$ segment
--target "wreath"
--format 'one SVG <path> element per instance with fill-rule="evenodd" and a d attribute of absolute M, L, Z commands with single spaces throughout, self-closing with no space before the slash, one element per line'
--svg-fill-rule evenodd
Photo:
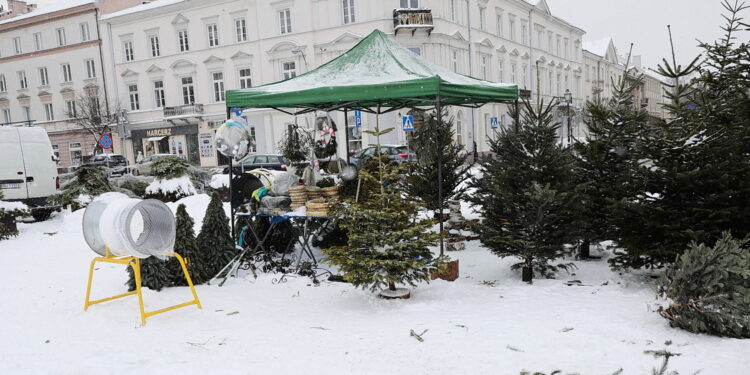
<path fill-rule="evenodd" d="M 315 153 L 317 158 L 322 159 L 328 158 L 336 154 L 337 148 L 336 131 L 337 131 L 335 123 L 331 126 L 326 124 L 321 128 L 319 136 L 315 143 Z"/>

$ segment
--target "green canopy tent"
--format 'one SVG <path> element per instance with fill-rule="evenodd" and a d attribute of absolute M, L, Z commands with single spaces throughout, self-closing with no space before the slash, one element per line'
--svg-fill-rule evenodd
<path fill-rule="evenodd" d="M 228 90 L 226 94 L 227 114 L 228 119 L 233 109 L 258 108 L 272 108 L 291 115 L 297 115 L 317 111 L 327 112 L 353 109 L 380 114 L 404 108 L 435 108 L 438 114 L 442 105 L 477 108 L 487 103 L 518 103 L 518 89 L 517 85 L 490 82 L 459 74 L 432 63 L 402 46 L 380 30 L 375 30 L 346 53 L 311 71 L 285 81 L 239 90 Z M 442 183 L 438 184 L 438 200 L 442 202 Z M 441 174 L 441 160 L 438 160 L 438 180 L 442 181 Z M 443 221 L 439 214 L 441 233 Z M 443 244 L 441 240 L 441 255 L 443 251 Z"/>

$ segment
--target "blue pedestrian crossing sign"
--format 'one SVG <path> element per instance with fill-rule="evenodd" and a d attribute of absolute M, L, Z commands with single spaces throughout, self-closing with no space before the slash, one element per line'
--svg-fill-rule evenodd
<path fill-rule="evenodd" d="M 362 126 L 362 114 L 360 110 L 356 110 L 354 111 L 355 119 L 355 124 L 358 128 Z"/>
<path fill-rule="evenodd" d="M 491 129 L 493 129 L 494 130 L 499 128 L 499 124 L 498 117 L 491 117 L 490 119 L 490 123 Z"/>
<path fill-rule="evenodd" d="M 402 130 L 405 131 L 414 131 L 414 116 L 407 115 L 402 117 Z"/>

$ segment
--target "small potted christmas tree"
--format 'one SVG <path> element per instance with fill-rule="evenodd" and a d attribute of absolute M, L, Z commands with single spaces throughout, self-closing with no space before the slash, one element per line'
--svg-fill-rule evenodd
<path fill-rule="evenodd" d="M 218 194 L 214 192 L 206 212 L 201 229 L 196 241 L 200 258 L 200 265 L 196 265 L 196 272 L 206 281 L 213 277 L 236 256 L 237 250 L 230 235 L 229 220 L 226 215 L 220 198 Z"/>

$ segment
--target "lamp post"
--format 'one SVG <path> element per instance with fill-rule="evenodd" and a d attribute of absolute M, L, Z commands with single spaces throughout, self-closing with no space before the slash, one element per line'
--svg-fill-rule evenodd
<path fill-rule="evenodd" d="M 571 91 L 567 88 L 564 94 L 564 99 L 566 104 L 567 110 L 567 141 L 568 145 L 570 145 L 572 140 L 571 137 L 571 129 L 572 131 L 571 122 L 571 108 L 573 100 Z"/>

